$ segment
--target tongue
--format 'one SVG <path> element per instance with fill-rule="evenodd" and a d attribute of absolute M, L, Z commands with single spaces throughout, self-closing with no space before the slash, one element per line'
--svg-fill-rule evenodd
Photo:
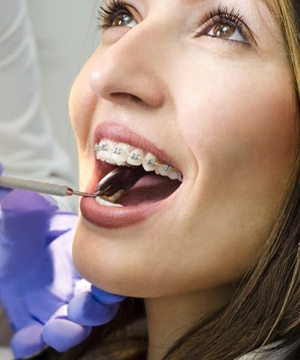
<path fill-rule="evenodd" d="M 150 203 L 157 202 L 162 200 L 170 196 L 180 185 L 179 181 L 172 180 L 167 177 L 160 176 L 153 173 L 146 173 L 135 185 L 118 200 L 118 203 L 124 206 L 133 206 Z"/>

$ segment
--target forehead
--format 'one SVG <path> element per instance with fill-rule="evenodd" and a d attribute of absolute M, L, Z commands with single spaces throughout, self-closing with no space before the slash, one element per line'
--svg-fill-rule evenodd
<path fill-rule="evenodd" d="M 275 15 L 277 11 L 280 1 L 276 0 L 173 0 L 179 4 L 186 5 L 208 5 L 215 6 L 222 5 L 227 6 L 225 5 L 243 6 L 254 7 L 258 8 L 262 7 L 268 10 L 271 14 Z M 148 1 L 146 0 L 140 0 L 143 1 Z"/>
<path fill-rule="evenodd" d="M 221 6 L 231 8 L 229 7 L 233 7 L 249 13 L 253 15 L 258 12 L 262 15 L 267 16 L 274 21 L 278 22 L 278 9 L 281 3 L 281 0 L 136 0 L 137 3 L 147 3 L 155 7 L 166 6 L 166 8 L 175 4 L 181 8 L 190 7 L 199 7 L 204 9 L 213 7 L 213 8 Z"/>

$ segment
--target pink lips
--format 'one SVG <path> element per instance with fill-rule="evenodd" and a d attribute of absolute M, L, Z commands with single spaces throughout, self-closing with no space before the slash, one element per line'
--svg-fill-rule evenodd
<path fill-rule="evenodd" d="M 99 226 L 107 228 L 116 228 L 129 226 L 137 223 L 142 221 L 146 219 L 154 213 L 161 207 L 161 203 L 155 203 L 148 205 L 135 206 L 117 207 L 111 207 L 100 205 L 92 198 L 83 198 L 80 202 L 80 207 L 83 217 L 92 223 Z"/>
<path fill-rule="evenodd" d="M 116 142 L 123 142 L 138 148 L 140 148 L 147 152 L 153 153 L 155 155 L 163 162 L 172 166 L 178 169 L 179 164 L 174 163 L 175 159 L 170 157 L 162 148 L 158 147 L 144 137 L 136 133 L 132 130 L 122 125 L 115 123 L 110 122 L 106 122 L 99 124 L 95 130 L 93 142 L 98 143 L 101 139 L 106 138 Z"/>
<path fill-rule="evenodd" d="M 135 206 L 111 207 L 98 204 L 93 198 L 82 198 L 80 202 L 80 207 L 83 217 L 92 223 L 99 226 L 107 228 L 116 228 L 129 226 L 145 220 L 158 211 L 168 202 L 168 198 L 158 202 L 147 204 L 143 204 Z M 175 167 L 174 159 L 170 159 L 166 153 L 144 138 L 125 127 L 115 123 L 107 122 L 101 124 L 96 128 L 94 136 L 94 143 L 98 143 L 103 137 L 118 142 L 124 142 L 136 147 L 138 147 L 154 154 L 159 154 L 159 158 L 163 161 Z M 95 174 L 88 186 L 88 190 L 93 190 L 101 177 L 101 171 L 97 165 L 100 164 L 95 160 Z"/>

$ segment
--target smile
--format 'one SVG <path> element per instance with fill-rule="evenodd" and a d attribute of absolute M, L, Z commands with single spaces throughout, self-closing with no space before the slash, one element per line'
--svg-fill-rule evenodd
<path fill-rule="evenodd" d="M 123 142 L 117 142 L 107 139 L 102 139 L 99 143 L 94 145 L 94 150 L 97 160 L 119 167 L 126 167 L 125 171 L 120 172 L 119 179 L 114 179 L 114 186 L 104 195 L 95 199 L 98 204 L 109 206 L 125 206 L 136 205 L 147 202 L 153 202 L 161 200 L 168 196 L 177 189 L 182 181 L 182 175 L 178 170 L 171 166 L 160 161 L 156 156 L 149 152 L 145 152 L 140 148 L 135 147 Z"/>
<path fill-rule="evenodd" d="M 95 192 L 99 182 L 104 183 L 108 177 L 108 184 L 111 185 L 111 178 L 113 183 L 111 188 L 95 198 L 83 197 L 80 201 L 80 208 L 83 218 L 98 227 L 115 229 L 133 226 L 140 223 L 173 211 L 173 206 L 178 203 L 179 188 L 182 188 L 184 177 L 179 169 L 180 164 L 177 159 L 170 155 L 161 147 L 123 125 L 112 122 L 102 122 L 96 128 L 94 134 L 94 170 L 85 191 Z M 112 178 L 108 174 L 113 174 Z"/>

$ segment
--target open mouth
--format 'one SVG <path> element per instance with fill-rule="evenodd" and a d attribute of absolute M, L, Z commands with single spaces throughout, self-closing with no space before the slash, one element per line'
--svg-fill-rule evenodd
<path fill-rule="evenodd" d="M 100 196 L 96 198 L 96 202 L 102 205 L 113 206 L 135 206 L 157 202 L 165 199 L 175 192 L 181 184 L 183 179 L 181 173 L 173 167 L 161 161 L 154 155 L 139 148 L 134 147 L 128 144 L 115 142 L 107 139 L 102 139 L 94 148 L 95 154 L 101 168 L 102 177 L 108 174 L 116 168 L 120 168 L 116 175 L 111 179 L 107 190 Z"/>

